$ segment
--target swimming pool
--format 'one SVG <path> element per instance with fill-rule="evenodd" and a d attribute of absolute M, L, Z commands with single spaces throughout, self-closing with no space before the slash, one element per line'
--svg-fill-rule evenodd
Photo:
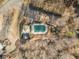
<path fill-rule="evenodd" d="M 33 24 L 32 27 L 32 33 L 35 34 L 45 34 L 47 31 L 47 25 L 45 24 Z"/>

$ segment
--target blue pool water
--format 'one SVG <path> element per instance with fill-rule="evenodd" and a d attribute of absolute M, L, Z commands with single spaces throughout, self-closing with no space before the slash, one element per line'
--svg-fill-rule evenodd
<path fill-rule="evenodd" d="M 46 31 L 46 27 L 43 25 L 35 25 L 34 28 L 34 32 L 45 32 Z"/>

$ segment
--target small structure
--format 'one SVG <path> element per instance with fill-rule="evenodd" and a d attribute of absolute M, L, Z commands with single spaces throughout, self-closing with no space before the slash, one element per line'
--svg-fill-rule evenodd
<path fill-rule="evenodd" d="M 32 31 L 30 31 L 34 34 L 45 34 L 46 33 L 48 28 L 46 24 L 40 23 L 42 24 L 39 23 L 35 23 L 37 24 L 34 24 L 30 27 L 32 27 Z"/>
<path fill-rule="evenodd" d="M 30 35 L 29 37 L 30 30 L 30 26 L 28 25 L 23 25 L 22 33 L 21 34 L 21 38 L 25 40 L 29 39 Z"/>

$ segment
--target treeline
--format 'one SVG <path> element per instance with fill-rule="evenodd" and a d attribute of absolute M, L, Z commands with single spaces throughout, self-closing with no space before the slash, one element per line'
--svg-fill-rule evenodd
<path fill-rule="evenodd" d="M 41 0 L 43 1 L 39 0 L 31 0 L 30 4 L 35 7 L 37 7 L 42 9 L 46 11 L 52 12 L 60 14 L 64 14 L 63 13 L 65 10 L 65 8 L 69 8 L 71 6 L 76 7 L 78 4 L 78 0 Z"/>

